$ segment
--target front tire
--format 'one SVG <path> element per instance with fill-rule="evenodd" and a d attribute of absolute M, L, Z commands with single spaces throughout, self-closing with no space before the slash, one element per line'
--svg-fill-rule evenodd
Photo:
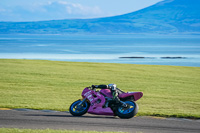
<path fill-rule="evenodd" d="M 137 103 L 136 103 L 133 101 L 125 101 L 125 102 L 127 105 L 127 107 L 123 107 L 122 105 L 118 106 L 118 107 L 116 111 L 117 116 L 121 118 L 127 119 L 131 118 L 136 115 L 138 111 L 138 107 Z"/>
<path fill-rule="evenodd" d="M 78 101 L 73 102 L 70 107 L 69 110 L 70 113 L 74 116 L 81 116 L 85 114 L 88 110 L 90 105 L 89 104 L 87 101 L 83 102 L 81 105 L 77 105 L 82 101 L 80 100 L 76 100 Z"/>

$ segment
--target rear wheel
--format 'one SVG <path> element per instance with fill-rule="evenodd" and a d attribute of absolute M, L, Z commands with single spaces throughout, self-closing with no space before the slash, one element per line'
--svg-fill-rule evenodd
<path fill-rule="evenodd" d="M 125 101 L 125 102 L 127 105 L 127 107 L 121 106 L 123 105 L 118 106 L 117 110 L 116 111 L 117 116 L 119 116 L 121 118 L 125 118 L 126 119 L 131 118 L 137 114 L 138 110 L 138 105 L 133 101 Z"/>
<path fill-rule="evenodd" d="M 80 100 L 76 100 L 78 101 L 73 102 L 70 107 L 69 109 L 70 113 L 74 116 L 82 116 L 83 115 L 88 111 L 89 107 L 89 103 L 86 101 L 81 104 L 79 104 L 83 101 Z"/>

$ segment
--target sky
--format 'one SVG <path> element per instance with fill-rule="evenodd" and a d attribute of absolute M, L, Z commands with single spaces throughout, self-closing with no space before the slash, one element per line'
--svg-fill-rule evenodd
<path fill-rule="evenodd" d="M 0 0 L 0 21 L 12 21 L 16 22 L 25 21 L 33 21 L 52 20 L 69 19 L 73 19 L 82 18 L 80 19 L 93 18 L 106 17 L 120 15 L 128 13 L 139 10 L 141 9 L 152 5 L 163 0 Z"/>

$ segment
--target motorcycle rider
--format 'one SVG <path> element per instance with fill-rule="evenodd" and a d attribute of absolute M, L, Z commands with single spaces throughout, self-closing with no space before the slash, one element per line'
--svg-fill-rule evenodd
<path fill-rule="evenodd" d="M 110 84 L 106 85 L 92 85 L 92 88 L 96 88 L 105 89 L 110 89 L 111 91 L 112 97 L 113 95 L 113 100 L 117 103 L 121 102 L 120 101 L 119 97 L 118 96 L 119 92 L 117 91 L 120 89 L 118 89 L 116 84 Z"/>

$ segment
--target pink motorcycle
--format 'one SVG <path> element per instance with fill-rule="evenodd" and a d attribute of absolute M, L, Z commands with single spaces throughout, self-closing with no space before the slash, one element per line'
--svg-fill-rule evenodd
<path fill-rule="evenodd" d="M 117 88 L 118 96 L 120 100 L 119 102 L 115 102 L 112 97 L 111 90 L 109 89 L 100 89 L 100 91 L 98 91 L 98 89 L 91 87 L 86 87 L 82 92 L 82 100 L 78 100 L 72 103 L 69 109 L 70 113 L 74 116 L 81 116 L 87 113 L 99 115 L 106 115 L 117 116 L 121 118 L 131 118 L 137 114 L 139 106 L 138 108 L 138 106 L 135 102 L 143 96 L 143 93 L 141 92 L 128 92 L 126 93 Z"/>

